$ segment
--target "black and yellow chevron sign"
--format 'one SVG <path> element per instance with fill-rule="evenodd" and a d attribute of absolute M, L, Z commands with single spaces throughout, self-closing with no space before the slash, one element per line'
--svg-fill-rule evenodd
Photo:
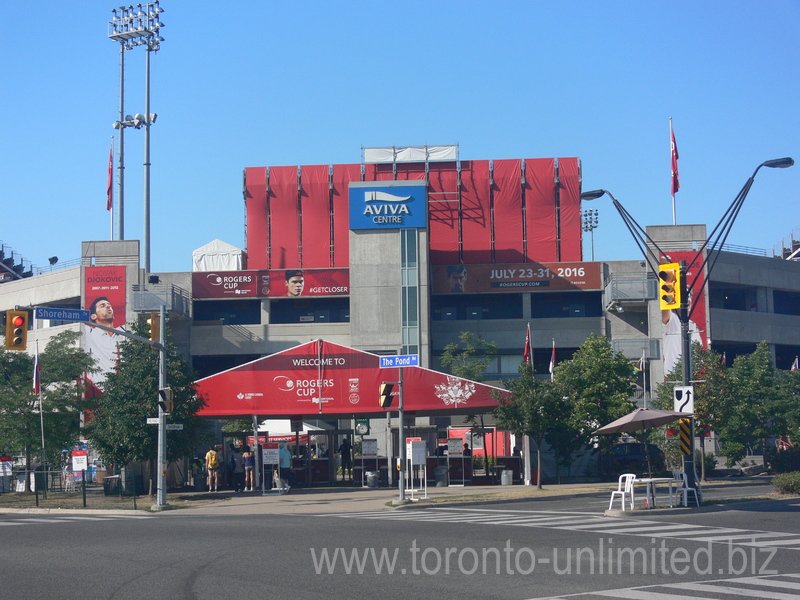
<path fill-rule="evenodd" d="M 681 455 L 687 456 L 691 454 L 691 446 L 692 424 L 691 419 L 680 419 L 679 422 L 680 448 Z"/>

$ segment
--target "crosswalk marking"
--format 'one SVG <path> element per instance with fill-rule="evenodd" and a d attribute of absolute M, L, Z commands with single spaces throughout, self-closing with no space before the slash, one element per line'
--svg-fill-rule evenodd
<path fill-rule="evenodd" d="M 140 515 L 129 515 L 111 514 L 109 515 L 95 515 L 91 516 L 85 515 L 59 515 L 50 517 L 46 516 L 40 517 L 23 517 L 7 520 L 0 520 L 0 527 L 5 526 L 13 526 L 43 524 L 70 523 L 84 521 L 104 521 L 109 522 L 123 520 L 148 519 L 156 518 L 154 516 Z"/>
<path fill-rule="evenodd" d="M 800 550 L 800 538 L 797 534 L 689 524 L 673 523 L 632 518 L 616 517 L 612 518 L 584 513 L 567 514 L 548 511 L 534 512 L 480 509 L 424 508 L 401 511 L 372 511 L 334 515 L 341 518 L 466 523 L 556 529 L 610 535 L 629 535 L 654 538 L 665 538 L 714 543 L 734 543 L 740 546 L 765 547 L 778 547 L 790 550 Z"/>
<path fill-rule="evenodd" d="M 533 599 L 529 600 L 588 600 L 606 598 L 613 598 L 631 600 L 710 600 L 718 598 L 724 594 L 728 597 L 745 598 L 757 598 L 765 600 L 800 600 L 800 574 L 784 574 L 768 576 L 735 578 L 695 582 L 682 582 L 587 592 Z"/>

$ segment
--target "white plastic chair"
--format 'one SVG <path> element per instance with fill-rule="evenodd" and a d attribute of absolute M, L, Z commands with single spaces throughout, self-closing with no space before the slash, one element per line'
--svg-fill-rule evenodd
<path fill-rule="evenodd" d="M 619 477 L 618 488 L 616 491 L 612 491 L 611 500 L 609 506 L 609 510 L 612 509 L 614 498 L 618 496 L 621 503 L 621 510 L 625 511 L 625 503 L 628 498 L 630 502 L 630 509 L 633 510 L 634 506 L 634 482 L 636 477 L 635 474 L 629 474 L 624 474 Z"/>
<path fill-rule="evenodd" d="M 673 471 L 673 476 L 676 481 L 676 490 L 678 497 L 682 497 L 682 506 L 688 507 L 688 495 L 693 494 L 697 506 L 700 506 L 697 490 L 693 487 L 688 486 L 686 474 L 682 471 Z"/>

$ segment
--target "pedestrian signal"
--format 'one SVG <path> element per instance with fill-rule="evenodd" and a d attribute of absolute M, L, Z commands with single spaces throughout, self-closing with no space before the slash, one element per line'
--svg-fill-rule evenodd
<path fill-rule="evenodd" d="M 6 314 L 5 346 L 7 350 L 26 350 L 27 344 L 28 327 L 29 315 L 27 311 L 8 310 Z"/>
<path fill-rule="evenodd" d="M 387 383 L 380 383 L 380 396 L 379 401 L 381 408 L 386 409 L 390 408 L 393 400 L 392 393 L 395 384 Z"/>
<path fill-rule="evenodd" d="M 165 413 L 172 413 L 174 408 L 174 395 L 173 391 L 170 387 L 166 387 L 159 390 L 159 401 L 158 399 L 159 408 Z"/>
<path fill-rule="evenodd" d="M 660 308 L 666 310 L 680 308 L 682 300 L 681 293 L 681 272 L 679 263 L 659 264 L 660 292 L 659 290 Z"/>

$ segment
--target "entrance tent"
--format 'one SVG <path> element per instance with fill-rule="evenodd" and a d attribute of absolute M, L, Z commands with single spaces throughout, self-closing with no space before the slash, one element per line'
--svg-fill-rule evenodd
<path fill-rule="evenodd" d="M 217 417 L 253 415 L 283 417 L 294 416 L 325 418 L 331 416 L 382 416 L 387 412 L 379 407 L 379 385 L 384 382 L 399 382 L 401 368 L 380 368 L 380 356 L 322 340 L 315 340 L 199 380 L 195 383 L 199 394 L 206 400 L 206 406 L 199 412 L 200 416 Z M 441 414 L 475 414 L 490 411 L 499 404 L 490 391 L 506 392 L 499 388 L 419 367 L 402 367 L 404 408 L 408 413 L 420 415 Z M 398 402 L 396 385 L 391 410 L 397 410 Z"/>
<path fill-rule="evenodd" d="M 238 271 L 242 269 L 242 265 L 243 251 L 236 247 L 219 239 L 215 239 L 209 243 L 193 251 L 192 256 L 193 272 L 220 271 Z"/>

